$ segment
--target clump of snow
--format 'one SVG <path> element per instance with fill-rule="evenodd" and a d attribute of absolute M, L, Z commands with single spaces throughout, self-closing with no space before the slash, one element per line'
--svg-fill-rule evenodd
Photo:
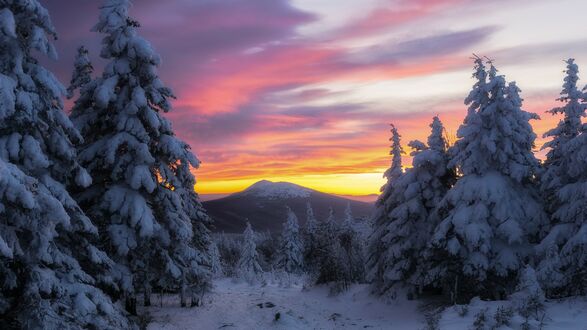
<path fill-rule="evenodd" d="M 287 182 L 273 182 L 266 180 L 262 180 L 252 185 L 241 193 L 242 194 L 271 199 L 279 199 L 302 198 L 307 198 L 311 195 L 312 190 Z"/>

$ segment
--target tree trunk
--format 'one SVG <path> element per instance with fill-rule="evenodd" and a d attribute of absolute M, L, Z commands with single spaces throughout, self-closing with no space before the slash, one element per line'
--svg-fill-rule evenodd
<path fill-rule="evenodd" d="M 191 303 L 190 307 L 202 306 L 201 305 L 201 301 L 200 297 L 196 292 L 196 290 L 192 289 L 190 290 L 191 296 Z"/>
<path fill-rule="evenodd" d="M 144 306 L 146 307 L 151 306 L 151 288 L 149 284 L 146 284 L 144 290 Z"/>
<path fill-rule="evenodd" d="M 137 314 L 136 303 L 136 297 L 133 295 L 135 294 L 127 294 L 125 298 L 125 308 L 128 313 L 134 316 L 138 315 Z"/>
<path fill-rule="evenodd" d="M 186 290 L 185 285 L 182 285 L 180 292 L 180 303 L 181 307 L 186 307 Z"/>
<path fill-rule="evenodd" d="M 453 292 L 453 305 L 457 303 L 458 299 L 457 293 L 458 291 L 458 276 L 459 275 L 455 276 L 455 280 Z"/>

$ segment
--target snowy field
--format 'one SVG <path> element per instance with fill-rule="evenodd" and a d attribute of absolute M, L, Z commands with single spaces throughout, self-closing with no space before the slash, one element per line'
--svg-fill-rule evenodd
<path fill-rule="evenodd" d="M 354 285 L 348 292 L 335 296 L 330 296 L 327 289 L 323 287 L 304 289 L 299 284 L 286 288 L 273 284 L 252 286 L 243 282 L 237 283 L 230 279 L 216 280 L 214 292 L 205 297 L 205 306 L 198 308 L 179 308 L 179 302 L 176 297 L 166 297 L 163 301 L 163 308 L 158 306 L 147 309 L 152 318 L 148 330 L 197 329 L 386 329 L 427 329 L 422 302 L 399 300 L 388 304 L 369 295 L 368 288 L 364 285 Z M 439 329 L 475 329 L 473 325 L 479 312 L 484 310 L 488 320 L 482 329 L 520 329 L 524 319 L 518 315 L 513 316 L 509 325 L 495 328 L 494 313 L 499 306 L 507 307 L 511 304 L 507 301 L 485 302 L 475 300 L 466 308 L 459 306 L 446 308 L 441 315 L 438 323 Z M 561 301 L 548 301 L 542 329 L 560 329 L 587 330 L 587 298 L 574 298 Z M 541 329 L 539 320 L 531 319 L 531 329 Z M 279 312 L 279 320 L 274 319 Z"/>
<path fill-rule="evenodd" d="M 348 292 L 335 296 L 329 296 L 327 288 L 313 288 L 305 290 L 297 284 L 287 288 L 271 284 L 265 286 L 236 283 L 229 279 L 222 279 L 215 282 L 214 292 L 206 297 L 205 306 L 198 308 L 178 308 L 178 301 L 167 298 L 163 308 L 155 307 L 149 309 L 153 320 L 148 329 L 245 329 L 420 329 L 423 325 L 423 317 L 419 316 L 416 302 L 399 302 L 388 305 L 370 296 L 367 287 L 363 285 L 355 285 Z M 280 315 L 279 320 L 275 321 L 276 313 Z"/>

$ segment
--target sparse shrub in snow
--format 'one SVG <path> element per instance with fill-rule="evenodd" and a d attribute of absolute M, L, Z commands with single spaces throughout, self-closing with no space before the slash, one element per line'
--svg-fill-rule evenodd
<path fill-rule="evenodd" d="M 499 306 L 496 310 L 493 317 L 494 321 L 494 325 L 493 325 L 492 329 L 497 329 L 503 326 L 510 326 L 511 320 L 513 318 L 514 314 L 514 309 L 510 306 L 504 307 L 506 306 Z"/>
<path fill-rule="evenodd" d="M 49 39 L 56 38 L 56 32 L 51 22 L 48 11 L 36 0 L 0 1 L 0 246 L 0 328 L 44 329 L 111 328 L 131 328 L 126 315 L 99 287 L 106 286 L 113 290 L 115 274 L 111 274 L 112 260 L 94 244 L 98 230 L 71 196 L 71 190 L 86 188 L 92 180 L 84 168 L 78 163 L 75 145 L 82 142 L 82 138 L 64 112 L 62 101 L 65 90 L 49 70 L 40 65 L 36 55 L 47 55 L 55 60 L 57 54 Z"/>
<path fill-rule="evenodd" d="M 433 310 L 435 311 L 431 311 L 424 314 L 425 322 L 425 326 L 423 330 L 438 330 L 440 329 L 439 324 L 442 314 L 441 315 L 441 310 Z"/>
<path fill-rule="evenodd" d="M 261 266 L 259 264 L 259 258 L 256 247 L 255 238 L 255 234 L 249 222 L 247 222 L 246 228 L 243 234 L 243 241 L 241 247 L 241 254 L 236 269 L 237 277 L 251 283 L 255 283 L 259 279 L 262 272 Z"/>
<path fill-rule="evenodd" d="M 293 211 L 287 206 L 287 219 L 283 226 L 280 243 L 279 253 L 277 263 L 278 268 L 282 269 L 289 273 L 300 274 L 303 270 L 303 246 L 300 234 L 299 226 L 297 217 Z"/>
<path fill-rule="evenodd" d="M 533 318 L 539 321 L 544 320 L 545 300 L 544 293 L 538 282 L 534 269 L 530 267 L 526 267 L 520 274 L 519 282 L 515 293 L 511 295 L 510 299 L 511 299 L 519 314 L 525 319 L 527 324 L 530 318 Z"/>
<path fill-rule="evenodd" d="M 101 8 L 100 18 L 93 30 L 104 34 L 101 57 L 108 61 L 101 76 L 83 86 L 72 110 L 71 118 L 82 133 L 85 141 L 79 150 L 79 160 L 87 167 L 94 179 L 92 185 L 78 195 L 79 204 L 97 223 L 100 230 L 102 246 L 116 262 L 116 270 L 122 275 L 118 285 L 125 295 L 128 310 L 136 313 L 136 294 L 143 291 L 146 304 L 149 304 L 152 287 L 180 292 L 183 306 L 187 294 L 191 293 L 194 299 L 210 284 L 209 235 L 205 223 L 209 220 L 193 190 L 195 181 L 190 168 L 199 166 L 199 161 L 191 152 L 189 146 L 175 136 L 170 123 L 162 114 L 171 110 L 170 98 L 174 98 L 172 91 L 163 84 L 156 73 L 160 59 L 147 41 L 137 34 L 138 23 L 128 16 L 129 0 L 106 0 Z"/>
<path fill-rule="evenodd" d="M 460 317 L 464 317 L 468 315 L 469 309 L 469 305 L 465 304 L 463 305 L 455 305 L 455 306 L 457 313 Z"/>
<path fill-rule="evenodd" d="M 499 76 L 493 64 L 487 73 L 483 61 L 477 57 L 474 76 L 478 80 L 465 102 L 469 105 L 468 113 L 458 132 L 459 140 L 454 144 L 450 166 L 455 166 L 461 175 L 456 183 L 449 191 L 438 207 L 439 223 L 432 238 L 429 259 L 431 267 L 428 271 L 428 283 L 443 290 L 454 301 L 467 302 L 472 296 L 479 295 L 496 299 L 513 292 L 515 281 L 527 258 L 531 257 L 532 246 L 542 234 L 547 221 L 536 186 L 536 176 L 540 165 L 532 152 L 535 136 L 528 121 L 538 117 L 521 109 L 522 100 L 519 96 L 519 90 L 513 82 L 507 85 L 503 76 Z"/>
<path fill-rule="evenodd" d="M 474 330 L 487 330 L 489 329 L 488 324 L 488 318 L 487 313 L 488 309 L 484 309 L 480 310 L 475 316 L 475 318 L 471 329 Z"/>

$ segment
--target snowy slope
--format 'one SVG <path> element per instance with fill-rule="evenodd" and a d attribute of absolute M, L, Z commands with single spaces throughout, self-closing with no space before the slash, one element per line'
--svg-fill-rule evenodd
<path fill-rule="evenodd" d="M 324 193 L 287 182 L 272 182 L 264 180 L 254 184 L 243 191 L 218 199 L 204 202 L 203 206 L 214 221 L 213 231 L 231 233 L 242 233 L 245 227 L 245 223 L 249 221 L 257 232 L 269 231 L 274 232 L 281 232 L 282 224 L 287 218 L 286 205 L 292 209 L 300 221 L 300 226 L 304 226 L 306 218 L 306 204 L 310 203 L 318 220 L 328 217 L 329 207 L 333 208 L 338 220 L 342 219 L 345 207 L 350 203 L 354 217 L 364 217 L 369 216 L 372 210 L 373 204 L 348 199 Z"/>
<path fill-rule="evenodd" d="M 151 330 L 226 329 L 246 330 L 255 329 L 402 329 L 414 330 L 426 329 L 424 313 L 421 307 L 422 301 L 410 301 L 399 299 L 388 304 L 370 295 L 366 285 L 355 285 L 347 292 L 337 296 L 330 296 L 327 289 L 323 287 L 303 289 L 299 284 L 284 288 L 272 282 L 265 286 L 234 282 L 230 279 L 220 279 L 215 282 L 215 291 L 204 298 L 204 306 L 197 308 L 180 308 L 177 297 L 166 296 L 163 301 L 163 307 L 159 307 L 159 297 L 155 299 L 156 306 L 147 309 L 153 319 L 147 328 Z M 587 330 L 587 297 L 547 301 L 543 330 Z M 487 320 L 484 329 L 491 329 L 494 324 L 494 313 L 499 306 L 507 307 L 511 303 L 507 301 L 494 301 L 488 302 L 474 299 L 468 307 L 465 315 L 460 315 L 462 306 L 449 306 L 441 313 L 438 325 L 440 330 L 465 330 L 474 329 L 473 324 L 478 313 L 482 310 L 486 310 Z M 516 313 L 511 320 L 510 325 L 497 328 L 501 330 L 521 328 L 522 318 Z M 531 319 L 531 329 L 540 329 L 539 322 Z M 275 321 L 276 312 L 280 314 L 279 320 Z"/>
<path fill-rule="evenodd" d="M 263 198 L 274 199 L 305 198 L 310 197 L 311 191 L 310 189 L 294 184 L 286 182 L 273 182 L 266 180 L 262 180 L 252 185 L 239 194 L 259 197 Z"/>

